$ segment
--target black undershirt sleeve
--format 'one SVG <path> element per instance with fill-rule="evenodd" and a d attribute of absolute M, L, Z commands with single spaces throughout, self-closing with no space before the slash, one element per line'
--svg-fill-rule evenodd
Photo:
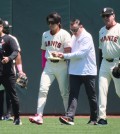
<path fill-rule="evenodd" d="M 15 40 L 12 38 L 10 38 L 10 48 L 12 52 L 10 56 L 7 56 L 11 59 L 9 60 L 13 60 L 17 57 L 19 50 L 18 52 L 18 47 Z"/>

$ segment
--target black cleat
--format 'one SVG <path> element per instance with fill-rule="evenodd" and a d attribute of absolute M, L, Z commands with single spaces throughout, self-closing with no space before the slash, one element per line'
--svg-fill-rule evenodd
<path fill-rule="evenodd" d="M 108 124 L 106 119 L 99 119 L 98 124 L 101 125 L 107 125 Z"/>
<path fill-rule="evenodd" d="M 74 122 L 72 118 L 66 116 L 63 116 L 59 117 L 60 122 L 67 125 L 74 125 Z"/>
<path fill-rule="evenodd" d="M 4 120 L 4 117 L 2 116 L 0 116 L 0 120 Z"/>
<path fill-rule="evenodd" d="M 16 125 L 22 125 L 22 122 L 20 118 L 16 118 L 18 119 L 15 119 L 13 123 Z"/>
<path fill-rule="evenodd" d="M 92 125 L 98 125 L 97 121 L 95 121 L 89 120 L 87 124 Z"/>

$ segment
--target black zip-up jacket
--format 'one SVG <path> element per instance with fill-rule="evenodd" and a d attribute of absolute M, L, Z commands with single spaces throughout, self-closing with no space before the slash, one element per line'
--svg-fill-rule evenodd
<path fill-rule="evenodd" d="M 0 37 L 0 75 L 5 74 L 5 75 L 9 74 L 7 75 L 12 74 L 14 73 L 13 60 L 17 57 L 18 53 L 18 47 L 15 40 L 11 37 L 7 35 L 3 35 L 5 36 Z M 3 56 L 8 57 L 9 57 L 10 61 L 6 64 L 2 64 L 1 60 L 3 59 Z"/>

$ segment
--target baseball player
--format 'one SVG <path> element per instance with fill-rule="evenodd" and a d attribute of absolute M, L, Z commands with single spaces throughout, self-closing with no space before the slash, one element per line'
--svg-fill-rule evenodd
<path fill-rule="evenodd" d="M 49 88 L 53 82 L 55 78 L 57 79 L 59 86 L 62 98 L 63 98 L 63 103 L 66 111 L 68 104 L 68 97 L 69 93 L 68 88 L 68 83 L 67 66 L 67 62 L 64 60 L 59 59 L 61 58 L 54 58 L 51 53 L 54 51 L 61 52 L 70 53 L 71 51 L 71 47 L 70 43 L 71 41 L 71 37 L 69 33 L 65 30 L 61 28 L 61 16 L 57 13 L 56 12 L 48 15 L 46 19 L 47 21 L 48 26 L 51 29 L 43 33 L 42 40 L 42 44 L 41 48 L 44 53 L 45 53 L 45 57 L 47 60 L 43 71 L 41 77 L 39 93 L 38 100 L 37 112 L 37 116 L 31 117 L 29 117 L 30 122 L 38 124 L 42 124 L 43 122 L 43 117 L 42 119 L 43 114 L 43 111 L 45 106 Z"/>
<path fill-rule="evenodd" d="M 20 48 L 19 42 L 18 42 L 17 38 L 14 36 L 10 34 L 10 28 L 13 27 L 9 23 L 8 21 L 4 21 L 4 24 L 3 25 L 4 25 L 4 28 L 3 31 L 5 34 L 9 35 L 11 37 L 15 40 L 18 47 L 18 50 L 19 50 L 18 56 L 16 58 L 14 62 L 16 64 L 16 69 L 14 68 L 16 74 L 16 69 L 17 69 L 18 72 L 19 74 L 19 75 L 27 75 L 23 72 L 23 67 L 22 67 L 22 57 L 21 57 L 21 53 L 20 52 L 21 52 L 21 48 Z M 15 66 L 14 67 L 15 67 Z"/>
<path fill-rule="evenodd" d="M 103 8 L 101 15 L 102 18 L 105 24 L 105 26 L 100 29 L 99 34 L 99 46 L 102 56 L 103 59 L 102 60 L 99 73 L 99 117 L 98 124 L 105 125 L 109 124 L 108 123 L 106 117 L 106 112 L 107 100 L 108 88 L 110 84 L 111 79 L 112 79 L 115 85 L 115 89 L 118 96 L 120 97 L 120 79 L 115 79 L 117 78 L 113 77 L 112 72 L 113 68 L 118 65 L 120 57 L 120 24 L 116 22 L 115 17 L 115 13 L 113 9 L 109 7 L 105 7 L 107 8 Z"/>
<path fill-rule="evenodd" d="M 70 91 L 68 107 L 67 111 L 65 115 L 66 116 L 62 116 L 59 118 L 61 123 L 67 124 L 70 125 L 74 125 L 74 119 L 76 111 L 79 94 L 81 85 L 84 84 L 90 107 L 90 119 L 88 122 L 88 124 L 95 125 L 97 125 L 97 100 L 95 88 L 95 81 L 97 73 L 96 58 L 94 45 L 92 37 L 85 29 L 79 19 L 73 19 L 70 24 L 70 29 L 73 35 L 72 38 L 72 52 L 70 53 L 65 54 L 63 53 L 58 53 L 58 54 L 53 52 L 53 56 L 61 57 L 62 58 L 66 59 L 70 59 L 69 69 L 70 79 Z"/>
<path fill-rule="evenodd" d="M 1 18 L 0 23 L 0 84 L 4 84 L 3 85 L 8 93 L 9 93 L 11 99 L 12 105 L 14 116 L 14 124 L 17 125 L 21 125 L 22 123 L 20 118 L 19 107 L 19 101 L 18 97 L 16 93 L 15 85 L 16 81 L 15 74 L 13 66 L 13 60 L 17 57 L 18 53 L 18 48 L 16 43 L 15 40 L 6 34 L 3 33 L 3 21 Z"/>
<path fill-rule="evenodd" d="M 7 112 L 6 116 L 3 117 L 3 111 L 4 97 L 4 88 L 2 84 L 0 87 L 0 96 L 1 100 L 0 103 L 0 107 L 1 111 L 0 112 L 1 112 L 0 116 L 1 114 L 0 119 L 3 120 L 1 119 L 9 120 L 13 120 L 13 118 L 11 114 L 12 114 L 12 109 L 11 100 L 9 95 L 6 91 L 6 100 L 7 108 Z M 23 71 L 22 66 L 22 62 L 20 52 L 21 51 L 18 41 L 16 37 L 9 34 L 10 30 L 10 27 L 12 27 L 11 24 L 10 26 L 8 21 L 4 21 L 3 24 L 4 28 L 3 31 L 6 35 L 7 34 L 15 40 L 18 47 L 19 52 L 17 57 L 16 60 L 16 66 L 19 74 L 22 75 L 26 75 Z M 16 73 L 15 65 L 14 66 L 14 70 Z M 15 61 L 13 62 L 15 63 Z"/>

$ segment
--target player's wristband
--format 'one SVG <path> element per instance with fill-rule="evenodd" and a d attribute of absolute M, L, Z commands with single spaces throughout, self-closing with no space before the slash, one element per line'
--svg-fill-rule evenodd
<path fill-rule="evenodd" d="M 22 72 L 22 64 L 18 64 L 17 67 L 18 71 L 21 72 Z"/>

